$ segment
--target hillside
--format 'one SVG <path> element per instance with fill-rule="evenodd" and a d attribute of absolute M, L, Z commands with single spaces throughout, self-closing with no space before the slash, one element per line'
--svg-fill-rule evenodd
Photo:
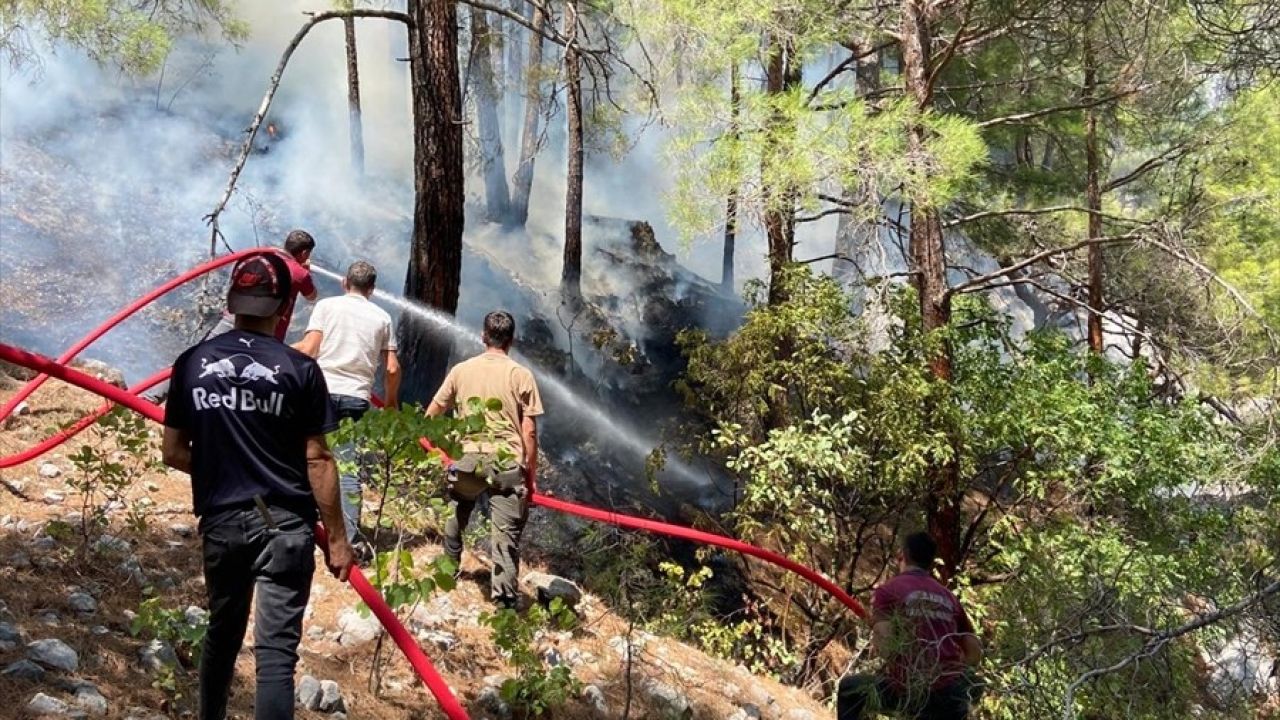
<path fill-rule="evenodd" d="M 82 498 L 73 485 L 84 477 L 68 459 L 86 443 L 113 457 L 115 442 L 96 427 L 62 448 L 37 461 L 0 472 L 0 594 L 0 704 L 33 715 L 32 706 L 45 701 L 59 715 L 147 720 L 190 716 L 194 709 L 195 674 L 185 656 L 172 666 L 173 648 L 152 643 L 150 633 L 131 634 L 132 621 L 151 593 L 158 609 L 197 620 L 202 599 L 199 550 L 185 476 L 152 467 L 125 491 L 126 501 L 107 510 L 110 527 L 86 548 L 78 535 Z M 554 717 L 597 718 L 632 718 L 818 718 L 829 713 L 801 692 L 709 656 L 685 644 L 641 631 L 588 593 L 578 605 L 579 621 L 572 632 L 542 632 L 536 647 L 550 662 L 567 664 L 586 688 Z M 305 629 L 298 676 L 336 682 L 347 717 L 383 720 L 441 717 L 434 701 L 393 646 L 385 645 L 380 693 L 369 689 L 377 648 L 375 627 L 355 613 L 355 593 L 318 571 Z M 484 600 L 488 569 L 471 551 L 464 558 L 464 576 L 456 590 L 438 594 L 415 611 L 409 626 L 473 718 L 504 717 L 492 688 L 511 672 L 476 618 L 489 606 Z M 0 427 L 0 454 L 16 452 L 95 406 L 93 397 L 53 381 L 31 398 L 28 410 Z M 237 670 L 232 716 L 246 718 L 252 714 L 252 655 L 247 643 Z M 58 671 L 56 656 L 33 665 L 25 660 L 57 639 L 75 652 L 75 664 Z M 437 555 L 439 547 L 429 542 L 412 550 L 419 561 Z M 299 718 L 337 718 L 340 714 L 302 711 Z M 546 570 L 534 562 L 525 567 L 525 574 Z M 12 395 L 11 386 L 0 392 L 0 401 Z M 537 542 L 537 512 L 530 533 Z M 629 636 L 633 662 L 625 661 Z"/>

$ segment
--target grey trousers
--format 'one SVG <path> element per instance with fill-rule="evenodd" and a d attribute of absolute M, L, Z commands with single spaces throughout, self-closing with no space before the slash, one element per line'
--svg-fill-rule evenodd
<path fill-rule="evenodd" d="M 519 596 L 519 545 L 528 515 L 528 504 L 525 489 L 507 491 L 491 490 L 487 492 L 491 516 L 491 550 L 494 567 L 491 579 L 491 595 L 494 601 L 503 604 L 514 605 Z M 468 499 L 451 492 L 449 496 L 449 506 L 452 512 L 445 525 L 443 542 L 445 553 L 456 562 L 460 564 L 463 547 L 462 536 L 480 497 Z"/>

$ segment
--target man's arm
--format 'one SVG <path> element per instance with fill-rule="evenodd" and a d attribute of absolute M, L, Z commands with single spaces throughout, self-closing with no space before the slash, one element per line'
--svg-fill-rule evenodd
<path fill-rule="evenodd" d="M 524 465 L 526 472 L 526 479 L 530 491 L 536 491 L 537 465 L 538 453 L 537 422 L 535 417 L 526 416 L 521 419 L 521 435 L 524 452 Z"/>
<path fill-rule="evenodd" d="M 167 466 L 185 473 L 190 474 L 191 470 L 191 442 L 186 432 L 172 427 L 166 427 L 163 434 L 162 447 L 162 453 L 163 461 Z"/>
<path fill-rule="evenodd" d="M 309 330 L 304 334 L 303 338 L 291 347 L 313 358 L 317 357 L 323 337 L 323 333 L 318 330 Z"/>
<path fill-rule="evenodd" d="M 316 435 L 307 437 L 306 444 L 308 478 L 323 523 L 328 535 L 327 547 L 323 549 L 330 572 L 341 581 L 346 581 L 354 561 L 354 553 L 347 538 L 341 506 L 336 463 L 323 435 Z"/>
<path fill-rule="evenodd" d="M 385 370 L 384 392 L 386 396 L 384 400 L 386 408 L 398 408 L 398 395 L 401 379 L 401 371 L 396 350 L 386 350 L 383 354 L 383 359 Z"/>
<path fill-rule="evenodd" d="M 874 621 L 872 628 L 872 634 L 870 639 L 872 649 L 877 657 L 887 658 L 892 648 L 892 641 L 894 633 L 893 623 L 887 619 L 878 619 Z"/>

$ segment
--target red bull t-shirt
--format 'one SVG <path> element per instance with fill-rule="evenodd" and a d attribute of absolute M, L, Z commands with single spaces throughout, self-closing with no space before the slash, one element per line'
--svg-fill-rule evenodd
<path fill-rule="evenodd" d="M 885 650 L 888 679 L 901 688 L 944 688 L 958 679 L 965 668 L 959 635 L 974 633 L 972 624 L 954 595 L 926 571 L 913 569 L 894 577 L 876 590 L 873 597 L 873 621 L 889 621 L 893 627 L 893 639 Z"/>
<path fill-rule="evenodd" d="M 307 472 L 306 438 L 331 432 L 339 425 L 320 368 L 313 359 L 273 338 L 236 329 L 207 340 L 185 351 L 174 363 L 166 409 L 165 426 L 186 432 L 192 443 L 192 483 L 194 512 L 198 516 L 251 503 L 255 496 L 287 506 L 314 521 L 316 510 Z"/>

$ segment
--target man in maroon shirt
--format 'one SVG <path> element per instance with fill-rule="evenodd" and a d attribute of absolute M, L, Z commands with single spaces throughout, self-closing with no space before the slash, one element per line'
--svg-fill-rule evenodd
<path fill-rule="evenodd" d="M 293 230 L 286 237 L 282 255 L 285 259 L 290 271 L 292 292 L 282 308 L 282 314 L 275 330 L 276 339 L 283 340 L 288 330 L 297 296 L 301 295 L 310 302 L 317 300 L 317 292 L 309 269 L 311 256 L 316 244 L 314 238 L 305 230 Z"/>
<path fill-rule="evenodd" d="M 877 589 L 873 597 L 872 647 L 886 663 L 879 675 L 852 675 L 840 681 L 837 702 L 837 720 L 858 720 L 879 712 L 895 712 L 916 720 L 964 720 L 969 714 L 971 684 L 965 672 L 982 660 L 982 647 L 971 623 L 955 596 L 929 574 L 936 554 L 936 545 L 928 533 L 918 532 L 905 537 L 899 553 L 899 574 Z"/>

